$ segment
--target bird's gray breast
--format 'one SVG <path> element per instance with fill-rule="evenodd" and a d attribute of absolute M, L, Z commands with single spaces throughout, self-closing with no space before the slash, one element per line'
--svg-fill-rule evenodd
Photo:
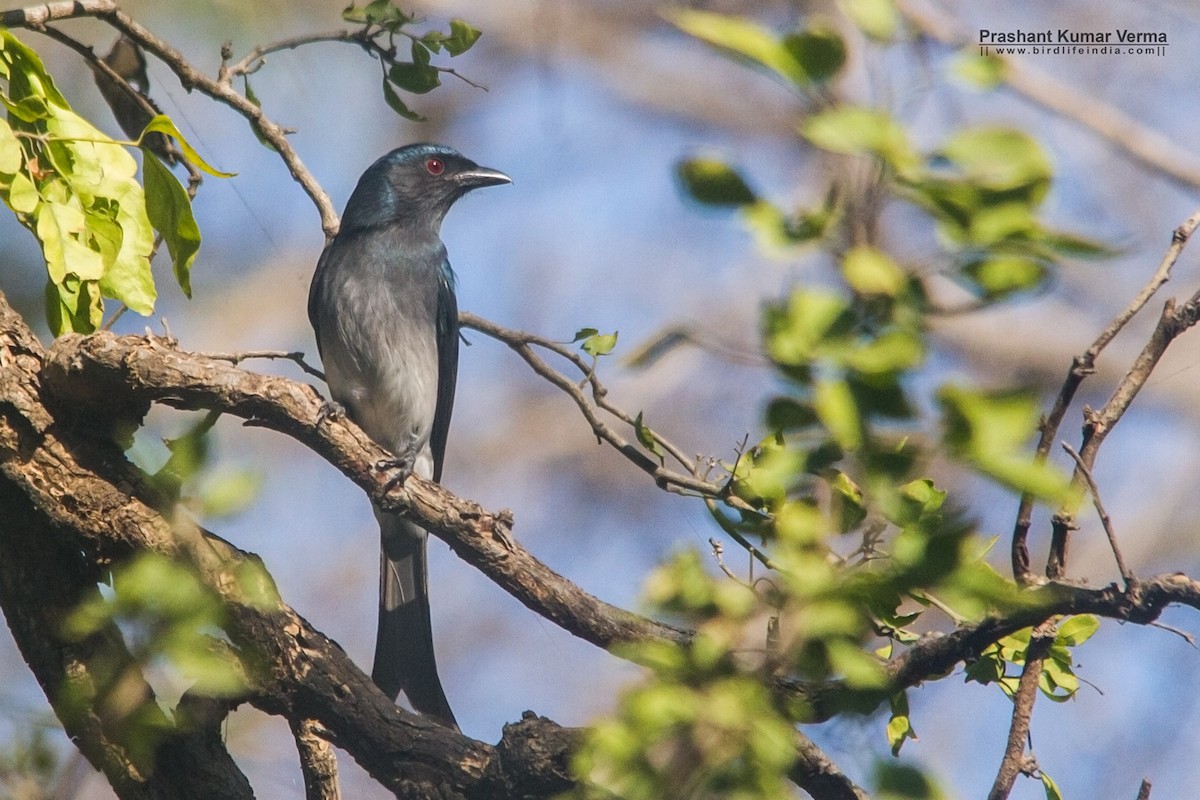
<path fill-rule="evenodd" d="M 317 324 L 320 350 L 331 394 L 372 439 L 397 454 L 412 453 L 418 457 L 417 472 L 432 474 L 432 461 L 427 446 L 436 410 L 438 386 L 438 363 L 436 333 L 436 275 L 425 275 L 422 264 L 427 258 L 412 260 L 412 253 L 400 253 L 386 242 L 356 244 L 352 261 L 336 250 L 329 253 L 316 290 L 320 295 Z"/>

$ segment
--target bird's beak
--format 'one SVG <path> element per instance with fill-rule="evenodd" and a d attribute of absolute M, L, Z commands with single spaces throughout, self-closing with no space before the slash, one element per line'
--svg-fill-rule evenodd
<path fill-rule="evenodd" d="M 505 174 L 496 170 L 484 167 L 475 167 L 455 174 L 453 179 L 466 189 L 471 189 L 512 183 L 512 179 Z"/>

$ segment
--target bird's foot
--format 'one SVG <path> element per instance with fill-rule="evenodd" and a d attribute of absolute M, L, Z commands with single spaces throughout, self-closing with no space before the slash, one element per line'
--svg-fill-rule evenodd
<path fill-rule="evenodd" d="M 397 486 L 405 482 L 413 472 L 415 460 L 415 454 L 411 452 L 378 460 L 374 466 L 377 471 L 391 473 L 386 480 L 384 491 L 389 492 Z"/>
<path fill-rule="evenodd" d="M 327 421 L 340 421 L 346 417 L 346 410 L 342 405 L 333 400 L 323 400 L 316 419 L 316 425 L 319 426 Z"/>

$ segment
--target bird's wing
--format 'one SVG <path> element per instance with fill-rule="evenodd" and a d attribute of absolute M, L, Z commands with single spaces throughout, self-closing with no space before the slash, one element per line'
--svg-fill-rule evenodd
<path fill-rule="evenodd" d="M 323 280 L 327 267 L 327 263 L 331 256 L 332 245 L 327 245 L 320 256 L 310 287 L 307 310 L 309 319 L 314 332 L 319 352 L 321 347 L 320 316 L 319 312 L 320 304 L 320 296 L 324 289 Z"/>
<path fill-rule="evenodd" d="M 435 413 L 430 440 L 434 461 L 434 481 L 440 480 L 455 392 L 458 361 L 459 335 L 458 312 L 452 273 L 447 265 L 445 272 L 439 276 L 436 316 L 436 326 L 438 361 L 438 387 Z"/>

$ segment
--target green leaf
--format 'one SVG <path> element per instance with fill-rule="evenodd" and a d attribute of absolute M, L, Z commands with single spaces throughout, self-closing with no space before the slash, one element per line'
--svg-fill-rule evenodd
<path fill-rule="evenodd" d="M 235 177 L 236 173 L 218 171 L 203 159 L 199 155 L 178 130 L 172 121 L 166 115 L 158 115 L 150 120 L 137 142 L 139 147 L 147 133 L 156 132 L 169 136 L 176 140 L 185 158 L 197 167 L 207 173 L 216 177 L 223 178 Z"/>
<path fill-rule="evenodd" d="M 396 63 L 388 71 L 388 79 L 398 87 L 414 94 L 425 94 L 441 84 L 439 73 L 434 67 L 414 62 L 412 63 Z M 421 47 L 422 51 L 428 55 L 428 51 Z M 418 47 L 414 42 L 414 53 Z"/>
<path fill-rule="evenodd" d="M 886 333 L 873 340 L 849 350 L 843 357 L 843 364 L 866 376 L 888 376 L 915 367 L 923 360 L 924 352 L 922 337 L 909 331 L 894 330 Z M 886 396 L 887 392 L 881 391 L 882 395 Z M 882 390 L 886 387 L 877 387 Z"/>
<path fill-rule="evenodd" d="M 218 471 L 204 479 L 198 492 L 201 503 L 201 512 L 206 518 L 227 517 L 237 514 L 249 507 L 259 495 L 264 482 L 264 476 L 260 471 L 247 469 L 234 469 L 226 468 Z"/>
<path fill-rule="evenodd" d="M 756 195 L 739 173 L 727 164 L 715 158 L 693 158 L 680 161 L 677 166 L 677 174 L 687 192 L 698 202 L 708 205 L 734 207 L 747 205 L 756 202 Z"/>
<path fill-rule="evenodd" d="M 139 314 L 148 315 L 153 313 L 157 295 L 148 254 L 153 247 L 153 235 L 145 209 L 136 204 L 143 199 L 139 191 L 136 198 L 130 197 L 118 207 L 116 224 L 112 227 L 117 228 L 119 248 L 98 284 L 103 295 L 118 300 Z M 101 226 L 94 220 L 89 223 L 94 238 Z"/>
<path fill-rule="evenodd" d="M 11 65 L 8 70 L 9 87 L 8 96 L 19 103 L 28 98 L 37 98 L 44 109 L 46 101 L 67 109 L 70 105 L 56 87 L 54 82 L 36 53 L 8 31 L 0 28 L 0 63 L 7 62 Z M 35 120 L 20 117 L 23 121 L 30 122 Z"/>
<path fill-rule="evenodd" d="M 394 90 L 387 75 L 385 75 L 382 83 L 385 100 L 391 109 L 402 117 L 412 121 L 425 121 L 424 117 L 408 108 L 408 107 Z"/>
<path fill-rule="evenodd" d="M 451 57 L 459 55 L 467 51 L 477 42 L 481 35 L 481 31 L 473 27 L 462 19 L 455 18 L 450 20 L 450 33 L 442 42 Z"/>
<path fill-rule="evenodd" d="M 771 401 L 765 414 L 766 426 L 773 431 L 789 431 L 802 429 L 810 427 L 818 421 L 816 413 L 809 404 L 802 403 L 791 397 L 780 397 Z"/>
<path fill-rule="evenodd" d="M 837 443 L 846 450 L 856 450 L 862 445 L 863 439 L 862 420 L 854 397 L 845 381 L 834 379 L 820 379 L 815 383 L 813 395 L 813 406 L 819 418 Z"/>
<path fill-rule="evenodd" d="M 1071 484 L 1066 475 L 1047 463 L 1036 461 L 1024 450 L 1039 423 L 1040 411 L 1034 397 L 1021 392 L 987 393 L 959 386 L 946 386 L 939 391 L 938 398 L 944 412 L 945 440 L 952 453 L 972 464 L 978 471 L 1019 492 L 1026 492 L 1051 503 L 1063 503 L 1072 496 Z"/>
<path fill-rule="evenodd" d="M 890 702 L 891 715 L 886 729 L 887 737 L 891 749 L 892 755 L 898 757 L 904 742 L 909 739 L 918 740 L 909 717 L 909 706 L 905 692 L 899 692 L 891 697 Z"/>
<path fill-rule="evenodd" d="M 859 106 L 843 105 L 810 116 L 800 130 L 814 145 L 833 152 L 852 154 L 869 154 L 879 156 L 899 172 L 906 173 L 912 171 L 919 163 L 920 159 L 910 144 L 905 129 L 885 111 Z"/>
<path fill-rule="evenodd" d="M 581 348 L 591 356 L 596 357 L 609 354 L 614 348 L 617 342 L 618 336 L 618 331 L 611 334 L 594 334 L 587 337 L 582 343 Z"/>
<path fill-rule="evenodd" d="M 832 478 L 828 482 L 831 492 L 831 502 L 834 508 L 838 521 L 838 528 L 839 532 L 845 533 L 857 527 L 865 518 L 867 514 L 862 490 L 847 474 L 839 470 L 834 470 Z"/>
<path fill-rule="evenodd" d="M 17 214 L 31 214 L 36 210 L 40 200 L 40 196 L 36 187 L 24 172 L 18 172 L 13 177 L 6 200 L 11 209 Z"/>
<path fill-rule="evenodd" d="M 769 70 L 781 76 L 794 85 L 802 87 L 811 83 L 811 79 L 792 51 L 771 31 L 745 18 L 695 10 L 680 10 L 668 14 L 668 19 L 684 32 L 711 45 Z"/>
<path fill-rule="evenodd" d="M 68 202 L 42 202 L 37 218 L 35 232 L 42 244 L 43 252 L 51 280 L 61 284 L 69 273 L 85 281 L 95 281 L 103 277 L 105 269 L 100 253 L 86 244 L 86 220 L 77 198 L 72 197 Z"/>
<path fill-rule="evenodd" d="M 1020 130 L 998 127 L 981 127 L 962 131 L 953 136 L 938 153 L 957 166 L 973 184 L 995 191 L 1029 190 L 1029 197 L 1035 201 L 1040 200 L 1048 189 L 1053 172 L 1049 158 L 1035 140 Z"/>
<path fill-rule="evenodd" d="M 9 125 L 4 119 L 0 117 L 0 175 L 12 175 L 20 171 L 24 163 L 24 154 L 19 141 Z"/>
<path fill-rule="evenodd" d="M 599 332 L 598 329 L 590 327 L 586 327 L 578 330 L 570 343 L 574 343 L 586 339 L 595 335 Z"/>
<path fill-rule="evenodd" d="M 884 295 L 893 297 L 900 293 L 908 284 L 908 279 L 904 272 L 884 252 L 868 245 L 856 245 L 848 250 L 843 257 L 842 270 L 845 279 L 856 292 L 865 295 Z"/>
<path fill-rule="evenodd" d="M 782 46 L 796 61 L 805 74 L 814 82 L 825 82 L 837 75 L 844 65 L 846 58 L 846 47 L 844 41 L 835 31 L 815 28 L 805 31 L 786 35 L 782 41 Z"/>
<path fill-rule="evenodd" d="M 148 149 L 144 149 L 143 162 L 146 211 L 153 226 L 162 236 L 172 260 L 173 270 L 177 281 L 186 296 L 191 298 L 190 271 L 201 244 L 201 234 L 193 215 L 190 199 L 185 189 L 165 165 Z"/>
<path fill-rule="evenodd" d="M 976 285 L 985 297 L 992 299 L 1004 298 L 1018 292 L 1035 290 L 1045 282 L 1048 276 L 1047 267 L 1041 262 L 1015 256 L 1001 256 L 972 261 L 963 266 L 962 273 Z"/>
<path fill-rule="evenodd" d="M 1070 618 L 1059 625 L 1055 643 L 1070 647 L 1081 644 L 1093 636 L 1098 630 L 1101 622 L 1097 616 L 1089 614 L 1081 614 Z"/>
<path fill-rule="evenodd" d="M 785 309 L 774 309 L 767 317 L 767 343 L 769 356 L 780 364 L 800 366 L 810 363 L 816 356 L 821 346 L 831 339 L 840 335 L 841 329 L 849 323 L 851 317 L 845 300 L 835 294 L 798 289 L 791 294 Z"/>
<path fill-rule="evenodd" d="M 1043 771 L 1039 771 L 1039 776 L 1044 789 L 1046 800 L 1063 800 L 1062 792 L 1053 779 Z"/>
<path fill-rule="evenodd" d="M 894 36 L 899 25 L 899 15 L 892 0 L 841 0 L 841 4 L 846 13 L 865 34 L 877 40 L 888 40 Z"/>
<path fill-rule="evenodd" d="M 634 426 L 637 439 L 641 445 L 654 454 L 659 457 L 660 461 L 665 458 L 665 454 L 661 445 L 653 432 L 643 423 L 643 413 L 639 412 L 634 422 Z"/>
<path fill-rule="evenodd" d="M 947 796 L 932 780 L 926 773 L 914 767 L 881 760 L 876 765 L 874 778 L 878 789 L 872 796 L 884 800 L 941 800 Z"/>
<path fill-rule="evenodd" d="M 413 21 L 413 17 L 404 13 L 389 0 L 374 0 L 361 8 L 352 4 L 342 11 L 342 18 L 346 21 L 358 24 L 369 24 L 378 25 L 390 31 L 394 32 L 404 25 Z"/>

